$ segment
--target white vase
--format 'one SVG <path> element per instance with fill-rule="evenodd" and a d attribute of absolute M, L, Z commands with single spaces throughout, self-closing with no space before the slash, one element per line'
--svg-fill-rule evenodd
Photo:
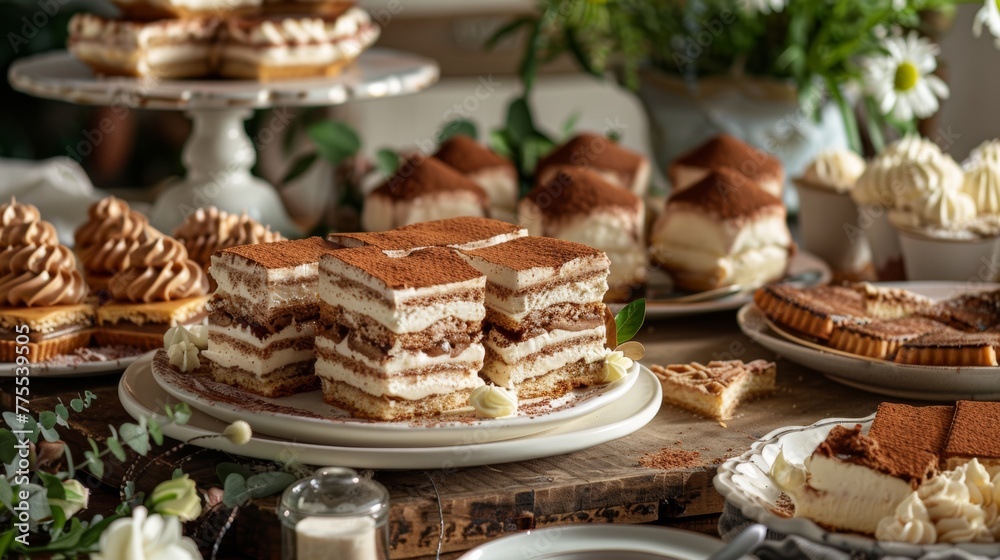
<path fill-rule="evenodd" d="M 821 101 L 818 120 L 799 102 L 794 85 L 783 81 L 759 78 L 707 77 L 689 84 L 679 77 L 648 69 L 641 72 L 638 96 L 649 116 L 652 149 L 660 169 L 666 169 L 674 158 L 718 133 L 727 133 L 777 157 L 784 164 L 786 180 L 799 176 L 820 150 L 848 147 L 847 134 L 838 108 L 834 103 Z M 786 201 L 791 211 L 798 208 L 795 188 L 785 188 Z"/>

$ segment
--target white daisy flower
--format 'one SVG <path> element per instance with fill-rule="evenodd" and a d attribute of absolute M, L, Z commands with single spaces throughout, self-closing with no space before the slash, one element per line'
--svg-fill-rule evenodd
<path fill-rule="evenodd" d="M 781 12 L 786 4 L 786 0 L 739 0 L 739 3 L 744 12 L 768 14 L 772 12 Z"/>
<path fill-rule="evenodd" d="M 984 5 L 977 13 L 973 25 L 973 32 L 976 37 L 981 36 L 983 24 L 985 23 L 990 32 L 994 37 L 994 42 L 997 48 L 1000 48 L 1000 3 L 996 0 L 985 0 Z"/>
<path fill-rule="evenodd" d="M 886 55 L 869 57 L 862 61 L 865 88 L 873 96 L 883 114 L 905 121 L 929 116 L 937 112 L 939 105 L 938 98 L 945 99 L 949 96 L 949 87 L 933 73 L 937 65 L 938 46 L 914 32 L 904 37 L 893 37 L 885 39 L 883 43 Z"/>

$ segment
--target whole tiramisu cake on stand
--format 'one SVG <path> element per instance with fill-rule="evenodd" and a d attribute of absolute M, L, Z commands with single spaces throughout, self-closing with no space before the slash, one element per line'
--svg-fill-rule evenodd
<path fill-rule="evenodd" d="M 649 161 L 643 156 L 622 147 L 607 137 L 591 133 L 582 133 L 570 139 L 539 160 L 535 172 L 536 185 L 546 184 L 564 167 L 579 167 L 588 169 L 596 173 L 609 183 L 628 190 L 638 196 L 644 196 L 649 187 L 650 169 Z"/>
<path fill-rule="evenodd" d="M 482 375 L 497 386 L 514 389 L 520 399 L 561 396 L 576 387 L 601 383 L 603 379 L 603 361 L 606 336 L 603 303 L 610 263 L 602 251 L 580 244 L 556 239 L 528 236 L 490 247 L 462 252 L 469 264 L 486 275 L 486 357 Z"/>
<path fill-rule="evenodd" d="M 641 198 L 629 191 L 607 182 L 597 173 L 584 167 L 563 167 L 550 180 L 529 192 L 518 205 L 519 221 L 527 228 L 530 235 L 552 237 L 585 244 L 605 252 L 610 260 L 608 301 L 629 301 L 645 282 L 648 268 L 646 245 L 644 238 L 644 206 Z"/>
<path fill-rule="evenodd" d="M 213 256 L 210 272 L 218 287 L 209 304 L 208 348 L 202 354 L 213 363 L 212 374 L 216 380 L 268 397 L 284 396 L 318 387 L 318 381 L 313 373 L 315 337 L 322 327 L 318 295 L 320 256 L 335 250 L 333 245 L 318 237 L 307 239 L 239 246 L 221 250 Z"/>
<path fill-rule="evenodd" d="M 462 216 L 487 217 L 489 210 L 489 198 L 483 188 L 461 173 L 433 157 L 415 156 L 401 163 L 396 173 L 366 196 L 361 219 L 362 227 L 368 232 L 379 232 L 416 223 Z"/>
<path fill-rule="evenodd" d="M 784 189 L 785 173 L 780 161 L 766 153 L 756 149 L 734 137 L 726 134 L 720 134 L 676 158 L 667 169 L 673 193 L 684 190 L 698 183 L 713 171 L 725 168 L 733 170 L 754 182 L 763 190 L 776 197 L 780 198 Z"/>
<path fill-rule="evenodd" d="M 651 234 L 650 257 L 670 274 L 678 288 L 691 291 L 703 291 L 735 284 L 747 288 L 753 288 L 781 278 L 785 275 L 794 246 L 786 221 L 786 209 L 781 200 L 738 172 L 726 167 L 703 174 L 697 183 L 671 195 Z"/>
<path fill-rule="evenodd" d="M 324 400 L 359 417 L 381 420 L 400 420 L 418 416 L 434 416 L 466 405 L 473 388 L 482 383 L 477 374 L 483 367 L 482 322 L 486 314 L 484 304 L 486 277 L 450 249 L 438 248 L 422 249 L 401 257 L 390 257 L 374 246 L 335 251 L 323 256 L 320 263 L 320 296 L 323 302 L 323 313 L 332 325 L 316 339 L 316 374 L 321 380 Z"/>
<path fill-rule="evenodd" d="M 479 185 L 489 196 L 491 215 L 513 221 L 519 194 L 519 182 L 517 170 L 513 164 L 470 137 L 458 134 L 443 142 L 435 153 L 434 157 L 457 170 Z"/>

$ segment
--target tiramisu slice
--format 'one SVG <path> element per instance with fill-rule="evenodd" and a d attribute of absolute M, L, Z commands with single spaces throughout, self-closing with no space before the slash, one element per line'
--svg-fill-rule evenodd
<path fill-rule="evenodd" d="M 489 211 L 489 197 L 481 187 L 461 173 L 433 157 L 415 156 L 401 163 L 396 173 L 366 196 L 361 218 L 362 226 L 368 232 L 378 232 L 416 223 L 462 216 L 485 217 Z"/>
<path fill-rule="evenodd" d="M 466 135 L 457 134 L 440 145 L 434 157 L 460 172 L 479 185 L 489 196 L 491 215 L 509 217 L 513 218 L 519 194 L 519 182 L 517 170 L 512 163 Z"/>
<path fill-rule="evenodd" d="M 882 447 L 906 449 L 914 449 L 940 455 L 944 452 L 955 411 L 955 406 L 913 406 L 884 402 L 879 405 L 875 418 L 869 431 L 869 436 L 878 442 Z"/>
<path fill-rule="evenodd" d="M 341 247 L 353 247 L 374 246 L 393 256 L 401 256 L 418 249 L 432 247 L 448 247 L 456 249 L 475 249 L 494 245 L 528 235 L 527 230 L 521 226 L 498 220 L 478 217 L 459 217 L 414 224 L 383 232 L 340 233 L 328 234 L 328 240 Z"/>
<path fill-rule="evenodd" d="M 820 340 L 829 340 L 835 327 L 840 324 L 869 322 L 860 294 L 848 288 L 833 286 L 824 286 L 806 289 L 802 289 L 787 285 L 773 285 L 758 289 L 754 295 L 754 301 L 758 308 L 771 320 L 785 327 Z"/>
<path fill-rule="evenodd" d="M 904 317 L 899 319 L 877 320 L 868 323 L 844 322 L 834 325 L 829 340 L 830 347 L 857 355 L 880 359 L 892 359 L 901 345 L 927 333 L 947 328 L 943 325 L 933 320 L 921 317 Z"/>
<path fill-rule="evenodd" d="M 955 413 L 944 449 L 943 461 L 946 469 L 951 470 L 975 458 L 994 476 L 1000 472 L 1000 403 L 994 402 L 966 401 L 957 401 L 955 408 Z"/>
<path fill-rule="evenodd" d="M 486 300 L 487 317 L 486 354 L 483 376 L 498 386 L 515 389 L 520 399 L 561 395 L 577 387 L 600 383 L 603 379 L 604 344 L 606 340 L 603 297 L 606 291 L 609 262 L 604 252 L 580 244 L 549 238 L 529 236 L 486 248 L 461 252 L 469 263 L 487 277 Z"/>
<path fill-rule="evenodd" d="M 998 366 L 996 348 L 1000 343 L 1000 333 L 971 333 L 943 327 L 906 342 L 898 349 L 894 361 L 899 364 L 958 367 Z"/>
<path fill-rule="evenodd" d="M 569 140 L 551 152 L 539 161 L 536 167 L 536 185 L 542 185 L 548 183 L 560 169 L 567 166 L 588 168 L 601 176 L 612 184 L 626 189 L 642 197 L 648 189 L 650 173 L 649 161 L 642 155 L 623 148 L 613 141 L 603 136 L 591 133 L 583 133 Z"/>
<path fill-rule="evenodd" d="M 226 19 L 222 27 L 219 51 L 219 73 L 225 77 L 264 81 L 337 75 L 378 39 L 379 29 L 364 9 L 353 7 L 340 14 L 332 16 L 268 16 Z"/>
<path fill-rule="evenodd" d="M 940 302 L 927 312 L 928 315 L 944 322 L 958 329 L 973 332 L 983 331 L 1000 324 L 1000 290 L 984 292 L 963 294 L 947 300 Z"/>
<path fill-rule="evenodd" d="M 445 411 L 465 406 L 473 389 L 481 383 L 477 375 L 483 365 L 482 322 L 485 316 L 484 297 L 486 278 L 450 249 L 434 248 L 420 250 L 403 257 L 391 257 L 374 247 L 338 250 L 322 257 L 320 267 L 320 292 L 324 316 L 329 317 L 332 326 L 316 339 L 316 374 L 321 380 L 324 400 L 359 417 L 381 420 L 396 420 L 437 415 Z"/>
<path fill-rule="evenodd" d="M 594 171 L 585 168 L 563 167 L 547 182 L 533 189 L 518 205 L 519 221 L 527 228 L 530 235 L 552 237 L 584 244 L 604 251 L 611 262 L 607 300 L 612 301 L 629 301 L 632 295 L 645 282 L 648 265 L 644 235 L 644 208 L 642 199 L 631 192 L 609 183 Z"/>
<path fill-rule="evenodd" d="M 783 190 L 785 177 L 784 170 L 779 160 L 727 134 L 720 134 L 675 159 L 669 167 L 668 174 L 674 193 L 684 190 L 700 182 L 710 173 L 721 168 L 729 168 L 747 177 L 773 196 L 780 197 Z"/>
<path fill-rule="evenodd" d="M 786 221 L 786 210 L 781 200 L 758 187 L 754 182 L 730 169 L 718 169 L 704 175 L 698 183 L 672 195 L 667 201 L 664 211 L 655 224 L 651 236 L 651 258 L 672 275 L 678 289 L 701 291 L 736 284 L 750 289 L 780 278 L 785 274 L 794 245 Z"/>
<path fill-rule="evenodd" d="M 875 319 L 893 319 L 929 313 L 936 304 L 934 299 L 899 288 L 892 288 L 881 286 L 876 286 L 866 282 L 852 284 L 852 288 L 862 295 L 866 311 Z"/>
<path fill-rule="evenodd" d="M 215 364 L 211 371 L 216 380 L 265 396 L 282 396 L 317 387 L 318 383 L 313 373 L 315 335 L 322 329 L 317 291 L 319 282 L 318 263 L 321 256 L 334 250 L 333 245 L 318 237 L 307 239 L 239 246 L 221 250 L 213 256 L 210 271 L 218 286 L 210 303 L 208 348 L 202 355 Z"/>
<path fill-rule="evenodd" d="M 783 485 L 783 490 L 793 497 L 796 518 L 807 518 L 828 529 L 840 532 L 855 532 L 874 535 L 878 522 L 884 517 L 892 514 L 898 504 L 923 482 L 933 476 L 938 471 L 938 455 L 914 448 L 881 446 L 874 438 L 862 434 L 861 426 L 857 425 L 852 429 L 835 425 L 828 436 L 806 460 L 804 466 L 806 475 L 799 486 Z M 778 475 L 778 483 L 784 483 Z M 772 475 L 779 474 L 772 470 Z"/>
<path fill-rule="evenodd" d="M 69 25 L 68 50 L 99 74 L 167 79 L 188 78 L 207 76 L 213 72 L 213 52 L 215 35 L 219 22 L 216 18 L 168 19 L 145 21 L 107 19 L 96 15 L 80 13 L 73 16 Z"/>
<path fill-rule="evenodd" d="M 674 405 L 720 421 L 731 419 L 736 408 L 740 403 L 767 395 L 775 389 L 776 367 L 773 362 L 758 360 L 747 363 L 736 361 L 714 361 L 704 365 L 699 363 L 679 364 L 665 366 L 653 365 L 651 369 L 664 385 L 664 401 Z"/>

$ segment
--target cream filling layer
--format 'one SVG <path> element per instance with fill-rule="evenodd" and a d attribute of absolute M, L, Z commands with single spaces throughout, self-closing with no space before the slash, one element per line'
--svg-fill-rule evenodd
<path fill-rule="evenodd" d="M 548 347 L 566 343 L 578 338 L 599 337 L 603 340 L 605 336 L 605 326 L 602 324 L 597 327 L 581 331 L 553 330 L 520 342 L 512 344 L 495 330 L 490 332 L 486 340 L 486 345 L 508 364 L 516 364 L 531 357 Z"/>
<path fill-rule="evenodd" d="M 319 377 L 348 384 L 376 397 L 387 396 L 407 400 L 419 400 L 435 395 L 442 395 L 465 389 L 471 389 L 482 383 L 475 370 L 472 366 L 459 374 L 453 371 L 449 372 L 423 375 L 376 378 L 358 375 L 355 371 L 348 369 L 337 363 L 329 362 L 319 359 L 314 369 Z"/>
<path fill-rule="evenodd" d="M 552 289 L 505 297 L 487 288 L 486 297 L 486 305 L 516 321 L 520 321 L 531 312 L 549 307 L 556 304 L 567 303 L 583 305 L 602 301 L 609 286 L 605 276 L 598 276 L 585 281 L 575 282 L 568 282 Z"/>
<path fill-rule="evenodd" d="M 485 217 L 485 211 L 478 196 L 468 191 L 453 191 L 445 193 L 423 196 L 409 200 L 397 200 L 374 192 L 366 197 L 361 218 L 362 226 L 366 231 L 377 232 L 417 223 L 465 216 Z"/>
<path fill-rule="evenodd" d="M 312 340 L 316 335 L 316 327 L 314 323 L 299 324 L 294 322 L 286 327 L 262 339 L 257 338 L 248 327 L 235 323 L 227 327 L 224 327 L 210 323 L 208 327 L 209 341 L 209 349 L 213 349 L 213 339 L 215 344 L 226 344 L 220 336 L 231 338 L 263 350 L 274 343 L 287 340 L 307 339 Z"/>
<path fill-rule="evenodd" d="M 94 61 L 111 66 L 123 68 L 133 68 L 145 73 L 155 66 L 177 64 L 192 61 L 203 60 L 208 61 L 211 56 L 211 46 L 195 44 L 175 44 L 152 47 L 147 47 L 141 50 L 117 48 L 95 41 L 79 41 L 73 43 L 70 47 L 71 52 L 81 59 Z"/>
<path fill-rule="evenodd" d="M 603 359 L 605 354 L 604 339 L 592 342 L 568 347 L 548 355 L 541 355 L 533 359 L 524 359 L 514 364 L 509 364 L 501 360 L 489 360 L 484 364 L 483 372 L 494 384 L 507 388 L 512 388 L 526 380 L 541 376 L 582 359 L 588 364 Z"/>
<path fill-rule="evenodd" d="M 213 345 L 210 340 L 211 348 L 202 352 L 202 356 L 221 366 L 237 368 L 254 374 L 260 379 L 266 374 L 279 368 L 294 363 L 311 361 L 316 356 L 312 350 L 301 350 L 294 348 L 288 348 L 276 351 L 265 359 L 243 353 L 238 349 L 217 340 Z"/>
<path fill-rule="evenodd" d="M 338 344 L 325 337 L 316 337 L 316 347 L 326 351 L 335 353 L 358 362 L 381 373 L 387 377 L 394 377 L 405 376 L 405 372 L 426 367 L 443 365 L 455 363 L 469 363 L 482 364 L 485 354 L 485 350 L 482 344 L 471 344 L 457 356 L 453 357 L 449 354 L 443 354 L 439 356 L 430 356 L 423 352 L 403 352 L 393 356 L 384 362 L 375 361 L 364 355 L 351 349 L 347 337 Z"/>
<path fill-rule="evenodd" d="M 254 302 L 263 301 L 268 308 L 277 308 L 293 303 L 297 303 L 318 301 L 316 293 L 316 280 L 318 276 L 318 263 L 312 263 L 281 271 L 268 271 L 264 284 L 252 286 L 244 282 L 235 280 L 228 268 L 213 262 L 210 272 L 217 284 L 217 292 L 224 295 L 228 294 Z M 254 274 L 255 277 L 264 275 Z"/>
<path fill-rule="evenodd" d="M 701 275 L 718 278 L 720 285 L 738 284 L 747 287 L 757 287 L 782 277 L 787 269 L 788 261 L 788 249 L 784 247 L 765 247 L 729 256 L 719 256 L 694 250 L 678 249 L 668 256 L 660 256 L 661 262 L 669 268 L 690 275 Z"/>
<path fill-rule="evenodd" d="M 354 45 L 342 44 L 320 44 L 316 45 L 290 45 L 258 47 L 238 45 L 224 45 L 220 50 L 222 60 L 234 60 L 256 65 L 277 66 L 323 66 L 353 59 L 360 53 L 361 49 Z"/>

